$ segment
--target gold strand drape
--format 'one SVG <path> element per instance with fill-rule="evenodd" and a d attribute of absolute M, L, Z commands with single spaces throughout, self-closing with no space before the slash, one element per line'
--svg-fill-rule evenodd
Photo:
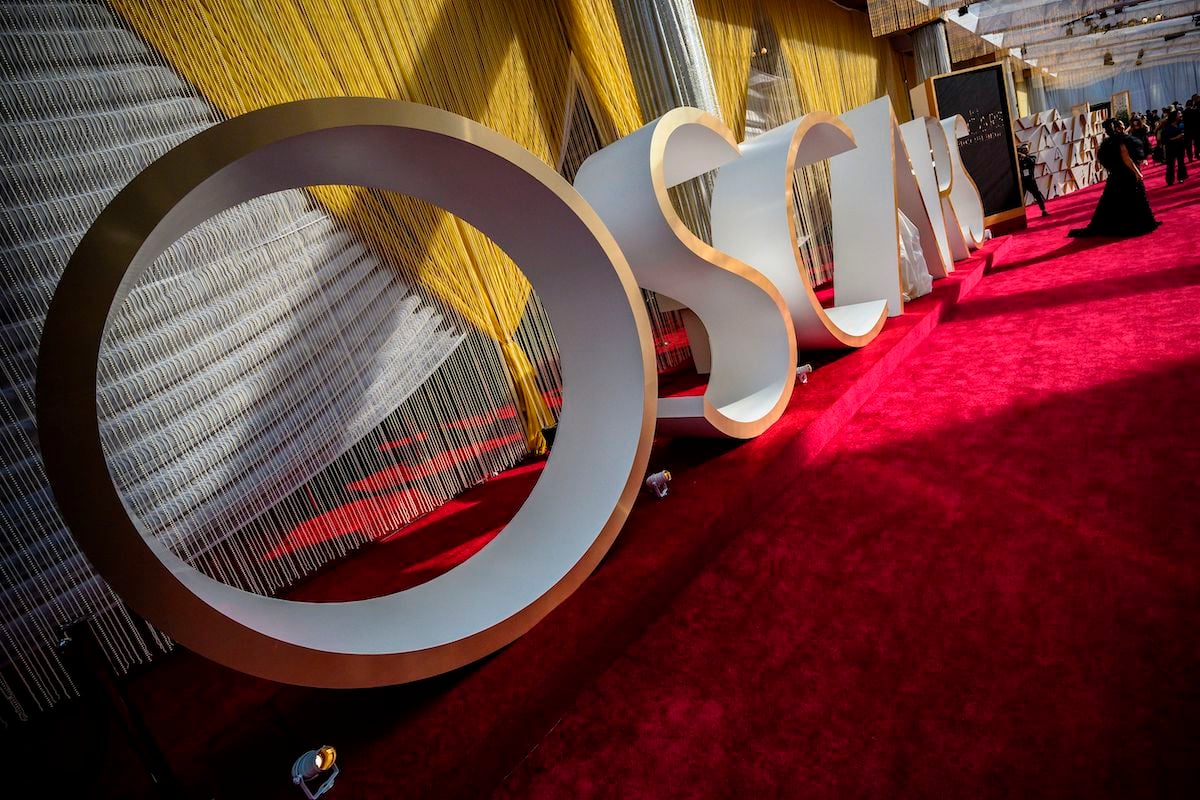
<path fill-rule="evenodd" d="M 627 56 L 611 0 L 563 0 L 559 5 L 567 35 L 584 77 L 589 83 L 599 130 L 606 138 L 611 135 L 613 140 L 628 135 L 642 126 L 645 122 L 639 106 Z"/>
<path fill-rule="evenodd" d="M 439 107 L 469 117 L 517 141 L 547 163 L 554 164 L 562 144 L 572 39 L 585 76 L 594 84 L 603 80 L 604 113 L 621 134 L 640 126 L 626 61 L 610 48 L 619 40 L 611 7 L 591 0 L 576 0 L 561 5 L 549 0 L 511 0 L 483 3 L 418 0 L 285 0 L 268 4 L 229 0 L 111 0 L 116 10 L 224 113 L 231 116 L 272 104 L 324 96 L 368 96 L 409 100 Z M 358 187 L 312 187 L 312 194 L 391 263 L 405 269 L 500 346 L 532 451 L 546 449 L 541 430 L 554 420 L 535 382 L 535 370 L 515 338 L 531 289 L 516 265 L 489 239 L 455 217 L 414 199 Z"/>
<path fill-rule="evenodd" d="M 747 93 L 754 29 L 754 0 L 695 0 L 694 4 L 711 70 L 718 101 L 725 123 L 734 133 L 739 142 L 745 137 L 747 102 Z"/>
<path fill-rule="evenodd" d="M 728 125 L 744 139 L 749 98 L 748 87 L 751 68 L 784 80 L 765 83 L 755 100 L 755 117 L 769 126 L 781 124 L 809 111 L 824 110 L 839 114 L 887 94 L 892 98 L 898 118 L 907 119 L 909 109 L 901 62 L 886 39 L 873 39 L 868 16 L 840 8 L 827 0 L 694 0 L 719 102 Z M 828 164 L 821 162 L 798 171 L 793 182 L 797 218 L 807 237 L 800 247 L 813 285 L 823 284 L 832 278 L 832 218 Z M 754 48 L 765 48 L 765 52 L 753 53 Z"/>
<path fill-rule="evenodd" d="M 845 10 L 825 0 L 762 0 L 763 9 L 778 37 L 801 103 L 806 110 L 820 109 L 839 114 L 887 94 L 891 95 L 898 117 L 907 118 L 908 103 L 903 93 L 903 81 L 895 55 L 886 39 L 872 39 L 869 18 L 864 14 Z"/>
<path fill-rule="evenodd" d="M 868 16 L 841 8 L 825 0 L 694 0 L 722 114 L 739 139 L 744 138 L 748 84 L 758 11 L 770 23 L 783 51 L 798 100 L 805 110 L 828 110 L 836 115 L 888 93 L 900 119 L 908 119 L 907 92 L 899 59 L 886 38 L 873 39 Z"/>

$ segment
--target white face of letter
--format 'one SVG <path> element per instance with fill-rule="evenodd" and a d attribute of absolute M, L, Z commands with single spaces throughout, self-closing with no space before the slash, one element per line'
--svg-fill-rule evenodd
<path fill-rule="evenodd" d="M 510 140 L 455 114 L 402 101 L 340 97 L 265 108 L 205 130 L 148 167 L 105 209 L 75 251 L 51 304 L 40 351 L 38 389 L 39 434 L 47 472 L 63 515 L 92 564 L 129 605 L 177 641 L 229 667 L 275 680 L 319 687 L 362 687 L 409 681 L 451 670 L 501 648 L 533 626 L 581 583 L 605 554 L 627 516 L 644 475 L 653 431 L 656 378 L 649 325 L 640 292 L 615 241 L 580 195 L 548 166 Z M 297 603 L 248 593 L 211 579 L 189 566 L 131 520 L 108 472 L 96 416 L 97 358 L 110 314 L 157 255 L 201 220 L 264 193 L 323 184 L 353 184 L 410 194 L 454 212 L 495 240 L 522 267 L 548 310 L 562 357 L 564 400 L 555 447 L 535 489 L 504 531 L 466 563 L 420 586 L 385 597 L 346 603 Z"/>
<path fill-rule="evenodd" d="M 825 112 L 814 112 L 775 128 L 742 144 L 742 156 L 719 169 L 713 193 L 712 222 L 714 247 L 752 265 L 768 277 L 786 299 L 799 349 L 825 349 L 864 346 L 877 335 L 887 319 L 886 301 L 881 299 L 823 309 L 812 288 L 806 267 L 801 261 L 792 189 L 794 170 L 855 148 L 853 135 L 845 124 Z"/>
<path fill-rule="evenodd" d="M 719 120 L 694 108 L 678 108 L 591 156 L 578 171 L 575 184 L 613 233 L 642 287 L 668 295 L 694 311 L 708 332 L 712 360 L 710 381 L 703 397 L 660 398 L 658 405 L 659 429 L 671 433 L 749 438 L 759 435 L 780 417 L 792 392 L 796 362 L 796 345 L 786 304 L 773 283 L 751 266 L 703 242 L 689 230 L 674 210 L 666 189 L 738 159 L 740 153 L 731 133 Z"/>
<path fill-rule="evenodd" d="M 949 197 L 949 204 L 958 222 L 963 239 L 971 249 L 979 247 L 984 241 L 984 209 L 978 189 L 962 162 L 958 147 L 958 139 L 969 134 L 969 128 L 961 114 L 941 121 L 945 134 L 949 152 L 952 181 Z"/>
<path fill-rule="evenodd" d="M 970 250 L 950 198 L 953 186 L 953 168 L 950 147 L 945 130 L 940 120 L 930 117 L 924 117 L 934 162 L 934 169 L 940 201 L 940 208 L 951 259 L 956 262 L 970 256 Z"/>
<path fill-rule="evenodd" d="M 839 302 L 858 303 L 882 297 L 888 301 L 889 316 L 903 314 L 898 212 L 902 211 L 917 228 L 927 265 L 932 260 L 931 274 L 944 275 L 946 271 L 930 217 L 888 97 L 884 97 L 843 114 L 841 118 L 853 132 L 858 148 L 831 159 L 834 254 L 834 290 Z"/>
<path fill-rule="evenodd" d="M 965 257 L 965 253 L 956 257 L 942 205 L 942 187 L 936 165 L 940 163 L 945 171 L 949 169 L 949 153 L 943 129 L 935 121 L 925 117 L 919 117 L 899 127 L 912 162 L 913 171 L 918 183 L 925 206 L 929 214 L 941 259 L 931 259 L 928 266 L 933 277 L 945 277 L 953 268 L 953 261 Z M 955 219 L 953 230 L 954 236 L 961 240 L 961 235 Z M 948 173 L 944 191 L 948 194 L 951 185 Z M 944 268 L 944 273 L 935 272 L 939 265 Z M 931 128 L 930 122 L 936 123 Z"/>

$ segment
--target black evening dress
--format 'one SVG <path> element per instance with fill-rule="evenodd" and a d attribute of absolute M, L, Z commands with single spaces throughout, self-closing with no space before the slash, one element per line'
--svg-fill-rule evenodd
<path fill-rule="evenodd" d="M 1097 149 L 1097 158 L 1108 174 L 1103 192 L 1088 227 L 1071 230 L 1068 235 L 1074 237 L 1098 236 L 1109 237 L 1126 237 L 1146 234 L 1156 229 L 1160 223 L 1154 217 L 1148 201 L 1144 183 L 1125 165 L 1120 153 L 1121 144 L 1125 143 L 1128 152 L 1132 155 L 1135 144 L 1127 142 L 1126 134 L 1107 137 Z"/>

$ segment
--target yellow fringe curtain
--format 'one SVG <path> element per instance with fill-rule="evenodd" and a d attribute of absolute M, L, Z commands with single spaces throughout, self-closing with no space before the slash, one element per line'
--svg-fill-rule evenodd
<path fill-rule="evenodd" d="M 637 99 L 628 59 L 620 33 L 611 0 L 563 0 L 559 5 L 567 35 L 584 77 L 590 84 L 591 96 L 597 107 L 592 110 L 600 117 L 597 121 L 601 134 L 614 133 L 613 140 L 630 134 L 645 124 Z"/>
<path fill-rule="evenodd" d="M 753 0 L 695 0 L 694 4 L 724 122 L 734 133 L 739 142 L 744 138 L 747 107 L 747 90 L 755 25 Z"/>
<path fill-rule="evenodd" d="M 225 114 L 232 116 L 277 103 L 325 96 L 368 96 L 408 100 L 439 107 L 471 118 L 510 137 L 552 165 L 562 146 L 564 108 L 568 102 L 571 44 L 575 45 L 581 69 L 605 104 L 600 111 L 622 135 L 642 125 L 610 4 L 588 0 L 500 0 L 478 3 L 449 0 L 284 0 L 268 3 L 239 0 L 112 0 L 114 8 Z M 554 420 L 535 382 L 532 364 L 514 338 L 530 294 L 529 283 L 507 256 L 486 237 L 453 216 L 410 198 L 352 187 L 312 187 L 312 194 L 391 263 L 408 270 L 465 318 L 500 344 L 532 451 L 546 450 L 541 430 Z"/>
<path fill-rule="evenodd" d="M 838 114 L 888 93 L 900 118 L 908 119 L 908 103 L 900 60 L 886 39 L 872 39 L 869 19 L 865 14 L 848 11 L 825 0 L 693 0 L 724 119 L 740 140 L 744 137 L 748 83 L 756 25 L 756 10 L 769 22 L 779 40 L 799 100 L 804 110 L 822 109 Z"/>
<path fill-rule="evenodd" d="M 839 114 L 889 93 L 900 120 L 909 116 L 901 62 L 886 39 L 872 39 L 868 16 L 843 9 L 826 0 L 694 0 L 719 100 L 726 122 L 743 139 L 751 63 L 766 72 L 788 76 L 788 87 L 766 90 L 762 114 L 775 125 L 809 111 L 824 110 Z M 794 184 L 795 210 L 807 236 L 801 248 L 813 285 L 823 284 L 832 277 L 832 219 L 828 165 L 821 163 L 798 171 Z M 767 47 L 767 53 L 752 53 L 754 47 Z"/>
<path fill-rule="evenodd" d="M 764 11 L 778 37 L 801 103 L 806 110 L 822 109 L 837 115 L 886 94 L 890 94 L 898 116 L 907 120 L 908 101 L 904 94 L 903 81 L 895 55 L 886 39 L 872 39 L 869 18 L 864 14 L 845 10 L 825 0 L 762 0 Z"/>

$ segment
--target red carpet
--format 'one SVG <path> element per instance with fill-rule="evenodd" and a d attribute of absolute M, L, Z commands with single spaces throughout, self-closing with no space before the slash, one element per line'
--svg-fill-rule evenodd
<path fill-rule="evenodd" d="M 1200 579 L 1197 471 L 1200 466 L 1200 258 L 1195 251 L 1200 181 L 1166 189 L 1158 169 L 1151 178 L 1151 201 L 1165 225 L 1151 236 L 1125 241 L 1067 241 L 1064 230 L 1084 224 L 1098 192 L 1091 189 L 1051 203 L 1052 217 L 1009 239 L 988 275 L 939 327 L 931 327 L 974 272 L 967 270 L 889 325 L 877 346 L 820 366 L 779 425 L 750 444 L 676 441 L 656 446 L 650 468 L 669 467 L 677 476 L 667 501 L 641 500 L 610 556 L 585 586 L 528 635 L 484 663 L 421 684 L 369 691 L 333 692 L 281 686 L 240 675 L 182 652 L 131 680 L 130 691 L 180 777 L 203 797 L 293 797 L 286 771 L 297 754 L 325 742 L 336 745 L 342 770 L 333 798 L 635 796 L 1189 796 L 1197 786 Z M 531 464 L 308 583 L 297 594 L 312 599 L 371 595 L 423 580 L 471 553 L 511 514 L 537 474 Z M 138 794 L 128 754 L 113 744 L 103 769 L 88 775 L 111 796 Z"/>
<path fill-rule="evenodd" d="M 786 479 L 786 490 L 746 510 L 739 534 L 639 640 L 583 694 L 544 741 L 506 780 L 497 796 L 710 797 L 777 795 L 805 797 L 1192 797 L 1200 786 L 1200 645 L 1195 634 L 1200 619 L 1200 413 L 1200 328 L 1199 181 L 1167 189 L 1157 169 L 1149 182 L 1151 201 L 1165 226 L 1153 235 L 1133 240 L 1078 243 L 1064 239 L 1065 228 L 1085 224 L 1098 190 L 1065 197 L 1002 253 L 992 276 L 868 404 L 814 464 Z"/>

